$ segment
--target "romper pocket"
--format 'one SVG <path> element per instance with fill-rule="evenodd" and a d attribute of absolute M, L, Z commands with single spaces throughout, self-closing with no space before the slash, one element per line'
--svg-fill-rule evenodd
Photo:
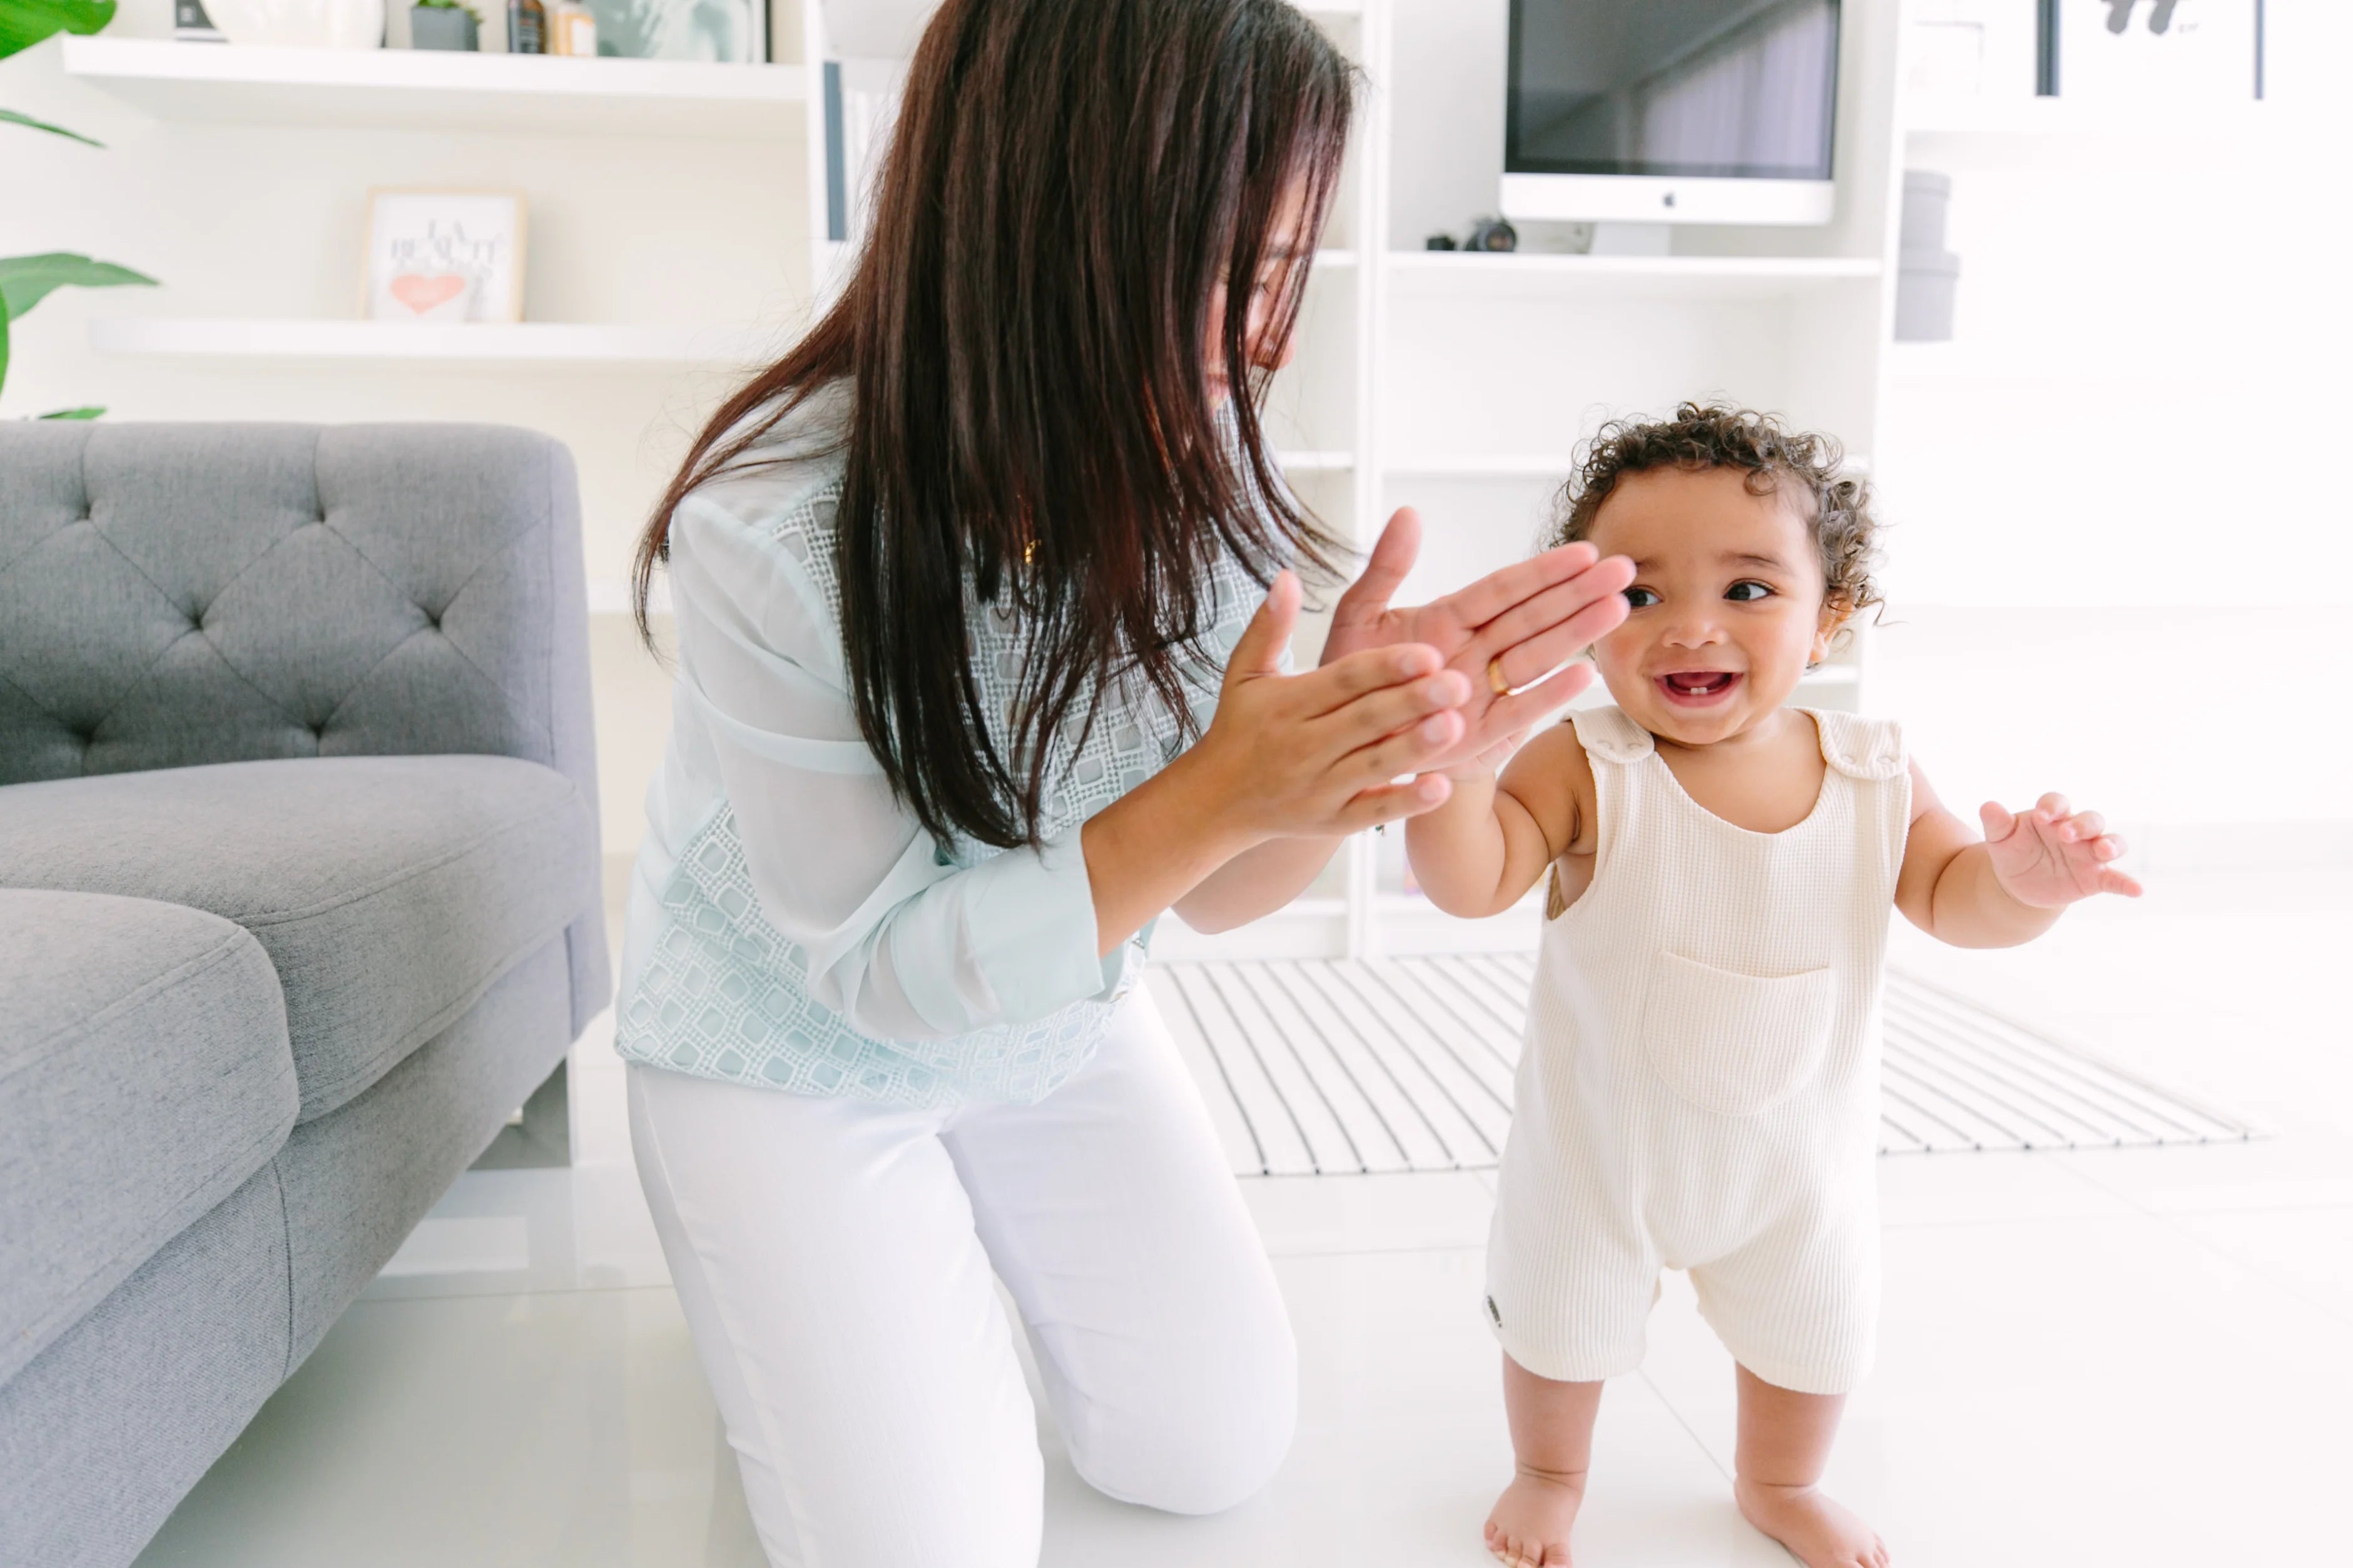
<path fill-rule="evenodd" d="M 1678 1096 L 1700 1109 L 1730 1118 L 1757 1114 L 1794 1094 L 1820 1071 L 1827 1049 L 1834 997 L 1831 970 L 1825 967 L 1780 977 L 1755 976 L 1724 970 L 1664 952 L 1653 961 L 1640 1027 L 1645 1051 L 1655 1071 Z"/>

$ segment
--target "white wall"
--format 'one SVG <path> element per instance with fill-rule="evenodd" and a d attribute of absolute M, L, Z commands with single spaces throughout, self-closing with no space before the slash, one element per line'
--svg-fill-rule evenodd
<path fill-rule="evenodd" d="M 2344 375 L 2353 362 L 2353 307 L 2342 288 L 2352 230 L 2342 205 L 2353 131 L 2340 103 L 2350 59 L 2345 8 L 2311 0 L 2272 0 L 2272 101 L 2259 113 L 2144 115 L 2135 134 L 2018 142 L 1940 139 L 1915 147 L 1914 164 L 1945 169 L 1954 179 L 1949 245 L 1963 259 L 1953 345 L 1899 355 L 1879 446 L 1896 623 L 1880 639 L 1873 705 L 1904 714 L 1957 798 L 2065 787 L 2132 824 L 2192 829 L 2216 846 L 2221 825 L 2353 822 L 2353 749 L 2327 702 L 2326 672 L 2353 635 L 2353 495 L 2344 481 Z M 2269 832 L 2242 840 L 2259 857 L 2297 841 Z M 2341 858 L 2344 835 L 2319 836 Z"/>

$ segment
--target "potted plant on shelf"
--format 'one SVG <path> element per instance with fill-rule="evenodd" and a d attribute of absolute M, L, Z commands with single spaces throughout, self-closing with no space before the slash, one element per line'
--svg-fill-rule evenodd
<path fill-rule="evenodd" d="M 72 253 L 56 252 L 0 258 L 0 387 L 4 387 L 9 364 L 10 327 L 58 287 L 153 286 L 156 280 L 123 267 Z M 0 58 L 12 55 L 59 31 L 89 36 L 104 27 L 115 14 L 115 0 L 0 0 Z M 61 137 L 96 148 L 102 145 L 86 135 L 0 107 L 0 123 Z M 50 419 L 90 419 L 103 413 L 102 407 L 76 407 L 41 416 Z"/>
<path fill-rule="evenodd" d="M 410 12 L 411 43 L 414 49 L 479 51 L 479 16 L 460 0 L 417 0 Z"/>

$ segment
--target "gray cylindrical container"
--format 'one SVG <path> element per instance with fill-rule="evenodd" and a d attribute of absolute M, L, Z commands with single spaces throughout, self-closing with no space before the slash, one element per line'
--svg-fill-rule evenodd
<path fill-rule="evenodd" d="M 1957 278 L 1960 270 L 1960 258 L 1952 254 L 1908 255 L 1901 257 L 1895 300 L 1894 338 L 1900 342 L 1947 342 L 1952 338 Z"/>
<path fill-rule="evenodd" d="M 1909 170 L 1904 175 L 1900 228 L 1900 250 L 1906 254 L 1943 253 L 1946 248 L 1947 222 L 1952 185 L 1950 175 L 1931 171 Z"/>
<path fill-rule="evenodd" d="M 1952 338 L 1959 258 L 1944 248 L 1952 182 L 1948 174 L 1917 170 L 1905 172 L 1894 334 L 1899 342 L 1946 342 Z"/>

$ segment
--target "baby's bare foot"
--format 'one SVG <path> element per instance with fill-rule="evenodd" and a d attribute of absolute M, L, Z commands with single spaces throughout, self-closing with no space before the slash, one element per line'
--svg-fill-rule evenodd
<path fill-rule="evenodd" d="M 1883 1542 L 1863 1521 L 1814 1487 L 1773 1486 L 1736 1479 L 1736 1495 L 1742 1514 L 1757 1529 L 1774 1539 L 1810 1568 L 1889 1568 L 1891 1558 Z"/>
<path fill-rule="evenodd" d="M 1550 1475 L 1522 1470 L 1500 1496 L 1483 1530 L 1488 1550 L 1508 1568 L 1566 1568 L 1570 1563 L 1569 1538 L 1581 1502 L 1585 1476 L 1581 1473 L 1571 1476 Z"/>

